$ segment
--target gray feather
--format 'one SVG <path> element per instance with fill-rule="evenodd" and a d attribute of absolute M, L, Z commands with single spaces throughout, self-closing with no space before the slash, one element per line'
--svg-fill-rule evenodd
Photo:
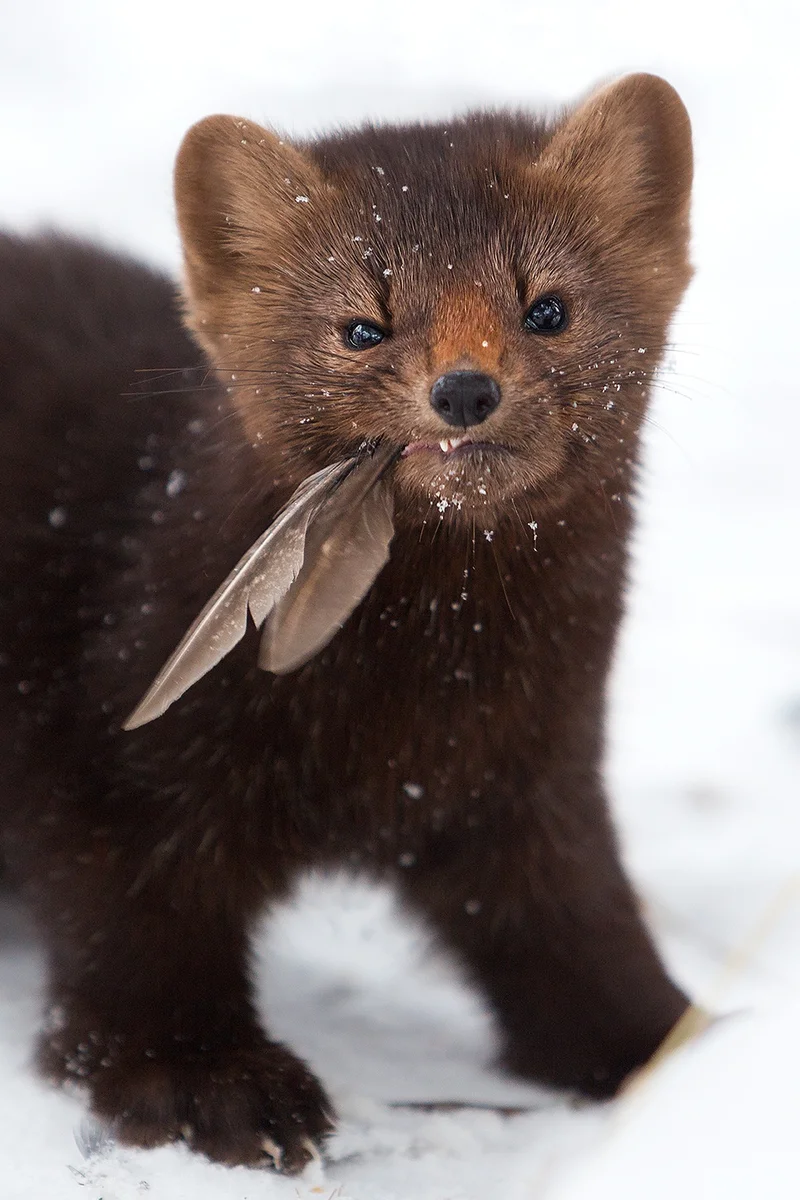
<path fill-rule="evenodd" d="M 248 608 L 258 627 L 298 576 L 303 564 L 308 526 L 316 512 L 352 468 L 353 459 L 324 468 L 303 482 L 269 528 L 243 556 L 191 626 L 160 672 L 144 697 L 125 723 L 124 729 L 131 730 L 158 717 L 191 686 L 218 663 L 242 638 L 246 630 Z"/>
<path fill-rule="evenodd" d="M 267 618 L 260 647 L 259 666 L 278 674 L 288 673 L 303 665 L 331 640 L 363 598 L 389 557 L 389 546 L 394 530 L 392 518 L 392 491 L 384 479 L 372 479 L 366 490 L 357 468 L 340 486 L 309 531 L 306 558 L 298 577 Z"/>

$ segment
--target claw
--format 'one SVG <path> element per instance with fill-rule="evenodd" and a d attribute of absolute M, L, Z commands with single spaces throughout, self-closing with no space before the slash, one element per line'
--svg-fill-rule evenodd
<path fill-rule="evenodd" d="M 262 1149 L 273 1161 L 273 1165 L 277 1171 L 281 1171 L 282 1167 L 283 1153 L 283 1149 L 269 1137 L 263 1137 L 261 1144 Z"/>
<path fill-rule="evenodd" d="M 321 1164 L 322 1160 L 320 1152 L 317 1146 L 309 1137 L 304 1137 L 301 1144 L 308 1155 L 308 1161 Z"/>

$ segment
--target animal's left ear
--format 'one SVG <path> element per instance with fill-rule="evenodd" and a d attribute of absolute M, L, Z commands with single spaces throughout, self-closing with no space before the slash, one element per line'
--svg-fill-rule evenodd
<path fill-rule="evenodd" d="M 567 117 L 554 134 L 537 161 L 537 171 L 550 170 L 575 179 L 584 191 L 595 196 L 600 207 L 612 215 L 617 228 L 636 229 L 640 234 L 660 242 L 666 234 L 684 242 L 688 234 L 688 217 L 692 175 L 691 127 L 687 111 L 675 90 L 665 80 L 650 74 L 634 74 L 626 77 L 594 94 Z"/>

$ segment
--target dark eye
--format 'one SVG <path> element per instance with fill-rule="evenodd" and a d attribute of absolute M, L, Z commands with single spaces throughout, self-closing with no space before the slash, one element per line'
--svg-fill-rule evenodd
<path fill-rule="evenodd" d="M 568 325 L 568 316 L 565 304 L 557 295 L 546 295 L 539 298 L 529 309 L 524 319 L 524 326 L 528 331 L 540 333 L 555 333 L 563 331 Z"/>
<path fill-rule="evenodd" d="M 385 333 L 376 325 L 370 322 L 361 320 L 355 320 L 350 323 L 346 331 L 346 340 L 348 345 L 353 348 L 359 350 L 370 348 L 380 343 L 385 338 Z"/>

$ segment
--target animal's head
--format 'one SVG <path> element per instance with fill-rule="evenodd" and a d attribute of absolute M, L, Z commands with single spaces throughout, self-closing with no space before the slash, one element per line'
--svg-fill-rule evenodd
<path fill-rule="evenodd" d="M 521 115 L 477 113 L 447 124 L 368 128 L 304 144 L 292 144 L 246 120 L 213 116 L 190 129 L 179 153 L 175 178 L 178 213 L 184 248 L 189 322 L 238 401 L 248 436 L 281 456 L 295 479 L 379 438 L 404 449 L 394 474 L 397 510 L 422 520 L 434 505 L 447 520 L 496 520 L 513 509 L 545 511 L 581 489 L 613 491 L 633 456 L 649 383 L 663 351 L 668 323 L 688 281 L 688 214 L 692 167 L 690 123 L 677 93 L 660 78 L 637 74 L 608 87 L 559 120 L 546 124 Z"/>

